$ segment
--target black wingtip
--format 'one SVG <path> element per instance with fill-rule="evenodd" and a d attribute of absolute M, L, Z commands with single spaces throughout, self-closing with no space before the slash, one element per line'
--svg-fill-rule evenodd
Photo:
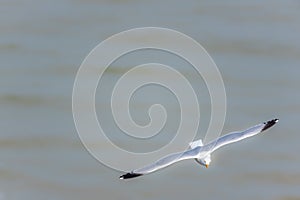
<path fill-rule="evenodd" d="M 265 125 L 261 131 L 264 131 L 268 129 L 277 123 L 279 119 L 274 119 L 269 121 L 268 121 L 264 123 Z"/>
<path fill-rule="evenodd" d="M 132 173 L 128 173 L 126 174 L 125 174 L 119 177 L 119 179 L 128 179 L 137 177 L 142 175 L 144 174 Z"/>

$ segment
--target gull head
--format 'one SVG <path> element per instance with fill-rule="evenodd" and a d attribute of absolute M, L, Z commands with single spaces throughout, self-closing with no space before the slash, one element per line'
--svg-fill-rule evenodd
<path fill-rule="evenodd" d="M 209 155 L 201 159 L 199 159 L 199 163 L 207 168 L 208 168 L 211 161 L 211 156 Z"/>

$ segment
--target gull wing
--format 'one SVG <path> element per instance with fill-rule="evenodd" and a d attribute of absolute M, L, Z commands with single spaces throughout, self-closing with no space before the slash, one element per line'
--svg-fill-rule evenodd
<path fill-rule="evenodd" d="M 150 173 L 154 172 L 158 170 L 169 166 L 175 163 L 183 160 L 192 159 L 196 158 L 198 154 L 200 151 L 201 147 L 197 147 L 193 149 L 192 149 L 182 152 L 171 154 L 164 157 L 160 159 L 154 163 L 139 169 L 134 170 L 129 173 L 120 176 L 120 179 L 127 179 L 136 177 Z"/>
<path fill-rule="evenodd" d="M 235 132 L 227 134 L 213 141 L 206 145 L 205 144 L 205 149 L 209 149 L 210 152 L 212 152 L 225 145 L 242 140 L 249 137 L 253 136 L 264 131 L 268 129 L 274 125 L 278 122 L 278 119 L 274 119 L 257 125 L 246 130 L 239 132 Z"/>

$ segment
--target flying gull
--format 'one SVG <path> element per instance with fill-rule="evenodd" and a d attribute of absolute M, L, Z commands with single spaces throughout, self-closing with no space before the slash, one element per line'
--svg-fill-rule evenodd
<path fill-rule="evenodd" d="M 189 145 L 189 149 L 183 152 L 174 153 L 166 156 L 160 159 L 154 163 L 146 166 L 139 169 L 134 170 L 119 177 L 121 179 L 127 179 L 136 177 L 151 173 L 161 169 L 169 166 L 177 162 L 189 159 L 195 159 L 196 162 L 203 166 L 208 167 L 211 161 L 211 153 L 223 146 L 232 143 L 239 141 L 244 139 L 258 134 L 268 129 L 277 123 L 279 119 L 274 119 L 257 125 L 240 132 L 236 132 L 230 133 L 218 138 L 215 140 L 203 146 L 202 140 L 198 140 L 190 143 Z"/>

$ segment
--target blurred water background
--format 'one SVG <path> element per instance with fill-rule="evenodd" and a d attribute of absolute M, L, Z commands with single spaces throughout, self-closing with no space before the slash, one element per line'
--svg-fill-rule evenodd
<path fill-rule="evenodd" d="M 31 0 L 0 0 L 0 7 L 0 195 L 0 200 L 17 199 L 148 199 L 270 199 L 287 200 L 300 199 L 300 143 L 299 124 L 300 98 L 299 88 L 300 82 L 300 2 L 295 0 L 281 1 L 228 1 L 224 2 L 206 1 L 158 1 L 114 0 L 110 1 L 82 0 L 41 1 Z M 223 133 L 245 128 L 277 116 L 281 121 L 267 133 L 224 149 L 215 153 L 209 170 L 201 167 L 192 161 L 179 164 L 163 171 L 128 182 L 118 181 L 119 172 L 104 166 L 95 160 L 85 149 L 79 139 L 73 122 L 71 100 L 72 88 L 76 73 L 85 56 L 100 42 L 113 34 L 132 28 L 154 26 L 170 28 L 180 31 L 194 38 L 206 48 L 218 66 L 224 80 L 227 94 L 227 115 Z M 108 130 L 115 132 L 114 128 L 110 129 L 111 119 L 102 112 L 110 105 L 104 94 L 124 72 L 135 64 L 152 61 L 171 61 L 193 84 L 200 100 L 201 114 L 199 137 L 205 132 L 210 118 L 209 96 L 202 78 L 194 75 L 192 67 L 179 59 L 164 52 L 152 51 L 145 51 L 131 54 L 115 62 L 106 73 L 102 85 L 98 88 L 96 106 L 99 117 Z M 174 96 L 162 88 L 149 86 L 136 93 L 132 106 L 133 118 L 140 124 L 147 124 L 147 110 L 152 103 L 161 101 L 169 111 L 168 125 L 161 134 L 167 135 L 148 144 L 149 149 L 158 147 L 164 139 L 169 139 L 177 129 L 180 111 Z M 136 141 L 126 140 L 123 146 L 140 148 Z"/>

